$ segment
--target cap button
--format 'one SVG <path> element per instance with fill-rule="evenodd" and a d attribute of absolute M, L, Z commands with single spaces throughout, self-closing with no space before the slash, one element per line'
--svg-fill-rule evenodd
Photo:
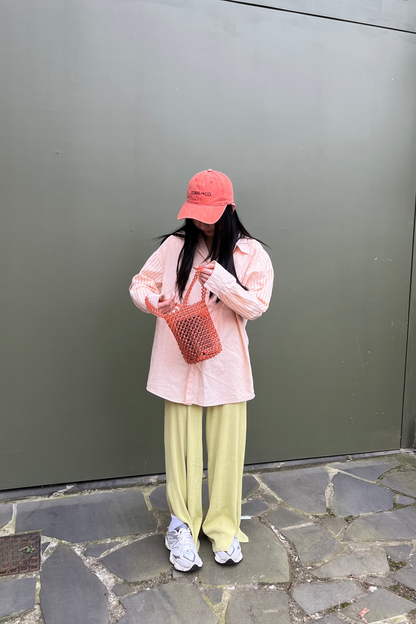
<path fill-rule="evenodd" d="M 209 172 L 210 172 L 214 171 L 211 169 L 206 170 Z"/>

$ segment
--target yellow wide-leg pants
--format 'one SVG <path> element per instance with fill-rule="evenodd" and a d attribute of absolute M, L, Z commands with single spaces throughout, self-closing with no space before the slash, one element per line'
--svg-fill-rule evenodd
<path fill-rule="evenodd" d="M 203 407 L 195 405 L 188 406 L 165 400 L 164 436 L 167 491 L 167 499 L 171 513 L 189 525 L 197 550 L 200 546 L 199 533 L 201 528 L 211 541 L 214 552 L 229 550 L 235 534 L 240 542 L 249 542 L 248 537 L 240 530 L 242 490 L 242 481 L 246 439 L 246 402 L 207 407 L 206 422 L 206 435 L 208 462 L 209 509 L 203 523 L 202 493 L 203 459 L 202 425 Z"/>

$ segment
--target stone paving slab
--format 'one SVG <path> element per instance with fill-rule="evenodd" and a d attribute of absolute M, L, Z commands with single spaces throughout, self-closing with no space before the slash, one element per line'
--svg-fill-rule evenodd
<path fill-rule="evenodd" d="M 221 588 L 215 588 L 208 590 L 207 595 L 210 601 L 213 605 L 216 605 L 222 602 L 223 594 L 223 589 Z"/>
<path fill-rule="evenodd" d="M 166 485 L 160 485 L 153 490 L 149 497 L 152 507 L 163 510 L 169 511 L 166 495 Z M 242 492 L 242 500 L 253 494 L 257 490 L 259 485 L 257 480 L 251 475 L 243 475 Z M 208 482 L 206 478 L 202 482 L 202 497 L 203 509 L 208 510 L 209 505 Z"/>
<path fill-rule="evenodd" d="M 385 551 L 380 548 L 375 548 L 370 551 L 362 551 L 340 557 L 312 571 L 313 575 L 319 578 L 342 578 L 350 575 L 361 576 L 366 576 L 372 574 L 386 574 L 390 571 Z"/>
<path fill-rule="evenodd" d="M 76 543 L 144 533 L 154 531 L 155 527 L 152 517 L 146 505 L 142 492 L 137 490 L 109 492 L 51 500 L 19 503 L 17 511 L 16 532 L 21 532 L 41 529 L 44 535 Z"/>
<path fill-rule="evenodd" d="M 153 490 L 149 497 L 150 502 L 152 506 L 157 509 L 169 511 L 169 507 L 167 502 L 166 491 L 166 485 L 160 485 Z"/>
<path fill-rule="evenodd" d="M 393 457 L 389 458 L 377 458 L 360 460 L 356 460 L 331 464 L 331 468 L 337 469 L 365 480 L 375 482 L 384 473 L 400 465 L 396 458 Z"/>
<path fill-rule="evenodd" d="M 395 573 L 391 576 L 397 580 L 401 583 L 412 589 L 416 590 L 416 569 L 411 566 L 406 566 Z"/>
<path fill-rule="evenodd" d="M 270 508 L 263 500 L 259 499 L 255 499 L 247 502 L 242 505 L 242 515 L 248 515 L 250 516 L 257 515 Z"/>
<path fill-rule="evenodd" d="M 345 540 L 352 541 L 384 540 L 396 541 L 416 539 L 416 507 L 406 507 L 397 510 L 382 512 L 364 517 L 358 518 L 351 523 L 346 532 L 345 536 Z"/>
<path fill-rule="evenodd" d="M 9 523 L 12 518 L 13 512 L 13 505 L 11 504 L 3 504 L 1 505 L 0 506 L 0 529 L 4 526 Z"/>
<path fill-rule="evenodd" d="M 83 624 L 105 624 L 109 622 L 108 599 L 106 587 L 102 584 L 98 577 L 89 570 L 70 547 L 62 545 L 57 548 L 43 564 L 40 574 L 41 586 L 40 603 L 45 624 Z"/>
<path fill-rule="evenodd" d="M 236 583 L 244 584 L 257 583 L 281 583 L 289 581 L 289 567 L 287 551 L 272 530 L 260 522 L 257 517 L 250 520 L 242 520 L 241 525 L 242 530 L 249 537 L 250 542 L 241 544 L 243 559 L 237 566 L 223 566 L 215 562 L 211 542 L 206 538 L 202 537 L 199 553 L 203 563 L 203 567 L 198 573 L 199 582 L 210 585 L 232 585 Z"/>
<path fill-rule="evenodd" d="M 281 590 L 253 589 L 247 590 L 234 590 L 230 598 L 227 608 L 225 620 L 226 624 L 290 624 L 290 620 L 287 597 L 285 592 Z"/>
<path fill-rule="evenodd" d="M 157 534 L 142 539 L 120 548 L 104 557 L 100 561 L 112 572 L 120 578 L 130 582 L 135 582 L 149 580 L 158 577 L 161 573 L 169 571 L 172 567 L 169 561 L 169 553 L 164 544 L 164 536 Z"/>
<path fill-rule="evenodd" d="M 380 589 L 375 592 L 369 594 L 352 605 L 342 610 L 340 613 L 362 624 L 362 621 L 358 614 L 363 608 L 367 608 L 371 611 L 364 616 L 369 624 L 390 618 L 407 614 L 416 607 L 416 603 L 411 602 L 392 593 L 384 589 Z"/>
<path fill-rule="evenodd" d="M 381 480 L 382 485 L 410 496 L 416 496 L 416 470 L 409 470 L 405 472 L 400 472 L 384 478 Z"/>
<path fill-rule="evenodd" d="M 386 553 L 393 561 L 398 562 L 406 561 L 409 557 L 412 550 L 412 546 L 404 544 L 403 545 L 393 546 L 384 546 Z"/>
<path fill-rule="evenodd" d="M 142 591 L 132 596 L 119 599 L 128 612 L 118 623 L 121 624 L 217 624 L 218 620 L 201 595 L 191 582 L 184 579 L 146 591 Z"/>
<path fill-rule="evenodd" d="M 327 530 L 320 526 L 312 526 L 314 525 L 300 528 L 282 529 L 281 531 L 285 537 L 294 543 L 301 562 L 306 566 L 322 563 L 343 550 L 344 546 L 333 537 Z"/>
<path fill-rule="evenodd" d="M 396 503 L 400 505 L 411 505 L 415 503 L 415 499 L 402 495 L 397 495 Z"/>
<path fill-rule="evenodd" d="M 273 511 L 266 515 L 267 518 L 276 528 L 281 529 L 294 527 L 298 525 L 302 525 L 308 523 L 313 523 L 313 519 L 305 515 L 293 510 L 287 508 L 281 505 L 279 508 Z"/>
<path fill-rule="evenodd" d="M 34 577 L 17 579 L 5 578 L 0 579 L 0 617 L 4 617 L 13 615 L 23 613 L 33 608 L 35 603 L 36 583 L 37 579 Z"/>
<path fill-rule="evenodd" d="M 98 557 L 104 553 L 105 551 L 109 550 L 114 547 L 118 544 L 120 544 L 120 542 L 114 541 L 115 542 L 110 542 L 103 544 L 98 544 L 87 547 L 83 554 L 86 556 L 97 557 Z"/>
<path fill-rule="evenodd" d="M 104 489 L 114 489 L 114 482 L 127 489 L 73 496 L 74 489 L 59 498 L 48 498 L 44 488 L 31 488 L 42 492 L 43 500 L 19 502 L 16 532 L 41 529 L 43 535 L 80 543 L 88 542 L 84 555 L 102 558 L 101 562 L 124 581 L 115 584 L 111 591 L 128 605 L 127 613 L 120 621 L 124 624 L 153 624 L 165 620 L 164 624 L 214 624 L 218 619 L 208 605 L 219 605 L 223 599 L 223 585 L 230 597 L 224 624 L 246 623 L 271 624 L 289 624 L 287 609 L 281 609 L 275 597 L 289 595 L 281 588 L 249 587 L 251 585 L 295 582 L 294 592 L 306 586 L 305 592 L 315 585 L 321 586 L 313 598 L 332 597 L 331 583 L 356 583 L 364 594 L 365 606 L 377 596 L 377 608 L 388 613 L 395 609 L 400 619 L 404 618 L 410 603 L 391 591 L 384 589 L 400 582 L 402 591 L 411 592 L 416 582 L 416 569 L 411 566 L 411 544 L 384 545 L 382 552 L 373 541 L 399 542 L 416 540 L 416 503 L 407 494 L 394 494 L 395 502 L 407 506 L 390 511 L 366 511 L 383 490 L 391 495 L 388 489 L 375 483 L 386 467 L 385 457 L 369 462 L 343 462 L 341 470 L 353 468 L 355 472 L 340 472 L 334 476 L 334 502 L 346 516 L 369 513 L 349 523 L 340 515 L 334 518 L 326 513 L 325 491 L 335 463 L 260 474 L 259 478 L 269 485 L 271 492 L 260 491 L 261 497 L 242 504 L 242 515 L 251 516 L 251 520 L 242 520 L 242 528 L 252 541 L 242 544 L 244 559 L 238 566 L 220 566 L 214 562 L 211 544 L 207 538 L 201 539 L 202 570 L 188 575 L 173 571 L 164 544 L 164 536 L 155 533 L 156 527 L 135 478 L 127 483 L 125 479 L 77 484 L 79 492 L 101 483 Z M 114 603 L 108 604 L 107 590 L 96 574 L 89 570 L 71 548 L 61 545 L 43 562 L 40 574 L 42 583 L 41 602 L 46 609 L 45 624 L 103 624 L 115 618 Z M 320 567 L 308 570 L 318 578 L 330 580 L 296 586 L 296 580 L 290 578 L 287 552 L 277 535 L 255 515 L 265 513 L 266 518 L 295 545 L 303 564 Z M 385 552 L 396 550 L 397 561 L 409 561 L 407 566 L 393 573 L 388 570 Z M 153 533 L 127 546 L 121 546 L 119 541 L 97 544 L 91 541 Z M 258 481 L 251 475 L 245 475 L 244 496 L 248 496 L 258 489 Z M 405 472 L 393 473 L 390 478 L 411 474 L 416 478 L 413 464 L 407 463 Z M 118 528 L 124 521 L 135 522 L 139 516 L 140 531 L 130 525 L 121 533 Z M 152 589 L 147 591 L 131 584 L 153 579 Z M 321 619 L 323 624 L 341 624 L 335 613 Z M 276 510 L 270 510 L 267 503 L 277 503 L 283 492 L 286 497 Z M 366 614 L 369 624 L 379 619 L 375 606 L 374 613 Z M 154 491 L 162 500 L 165 486 L 160 484 Z M 195 618 L 194 600 L 199 604 L 200 614 Z M 0 579 L 0 603 L 2 607 L 1 589 L 8 579 Z M 180 619 L 175 610 L 186 603 Z M 340 541 L 345 529 L 349 546 Z M 362 577 L 362 581 L 347 579 L 349 574 Z M 115 544 L 120 546 L 115 552 L 105 555 Z M 0 512 L 12 506 L 2 502 Z M 63 490 L 66 486 L 55 486 L 52 491 Z M 113 510 L 106 502 L 116 500 Z M 61 619 L 51 618 L 63 610 Z M 190 588 L 184 592 L 179 588 L 185 584 Z M 131 502 L 121 496 L 132 494 Z M 387 458 L 387 471 L 393 458 Z M 207 483 L 205 479 L 205 498 L 207 502 Z M 77 592 L 72 591 L 71 585 L 76 583 Z M 137 508 L 138 497 L 143 503 Z M 94 587 L 90 577 L 98 583 Z M 274 488 L 265 482 L 274 482 Z M 79 599 L 78 591 L 85 594 Z M 54 568 L 47 569 L 52 561 Z"/>
<path fill-rule="evenodd" d="M 363 481 L 342 473 L 338 473 L 333 477 L 332 482 L 334 489 L 331 505 L 333 512 L 338 516 L 342 516 L 357 515 L 388 510 L 393 508 L 394 498 L 392 491 L 386 488 Z"/>
<path fill-rule="evenodd" d="M 289 470 L 285 472 L 267 473 L 261 475 L 262 481 L 282 500 L 291 506 L 306 513 L 317 514 L 324 514 L 326 510 L 325 490 L 329 483 L 329 475 L 327 471 L 324 467 L 312 467 L 310 468 Z"/>
<path fill-rule="evenodd" d="M 243 500 L 255 493 L 259 487 L 259 483 L 256 478 L 251 475 L 243 475 L 242 492 L 242 498 Z"/>
<path fill-rule="evenodd" d="M 314 583 L 307 583 L 297 586 L 293 591 L 293 597 L 306 613 L 309 615 L 349 602 L 365 593 L 364 589 L 355 581 L 345 580 Z"/>

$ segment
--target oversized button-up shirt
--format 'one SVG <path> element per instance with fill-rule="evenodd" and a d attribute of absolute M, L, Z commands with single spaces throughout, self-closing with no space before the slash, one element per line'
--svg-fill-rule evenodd
<path fill-rule="evenodd" d="M 206 299 L 209 310 L 223 347 L 221 353 L 210 359 L 189 366 L 184 360 L 174 337 L 165 320 L 157 316 L 147 389 L 152 393 L 170 401 L 188 405 L 212 406 L 247 401 L 254 397 L 253 381 L 248 348 L 246 325 L 248 319 L 256 319 L 267 310 L 271 296 L 274 275 L 270 258 L 260 243 L 252 239 L 242 238 L 237 242 L 233 255 L 237 275 L 240 281 L 248 290 L 241 287 L 233 276 L 216 261 L 213 272 L 204 287 L 215 295 Z M 151 256 L 138 274 L 133 277 L 129 290 L 132 300 L 141 311 L 148 312 L 145 302 L 146 295 L 155 307 L 161 294 L 168 296 L 175 291 L 177 261 L 184 242 L 182 238 L 171 235 Z M 194 257 L 194 266 L 200 266 L 209 254 L 202 235 Z M 191 292 L 188 303 L 194 303 L 201 299 L 201 289 L 198 281 Z M 193 269 L 188 280 L 188 287 L 194 275 Z"/>

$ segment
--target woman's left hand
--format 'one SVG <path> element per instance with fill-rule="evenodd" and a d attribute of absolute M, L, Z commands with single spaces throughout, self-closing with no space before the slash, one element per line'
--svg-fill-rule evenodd
<path fill-rule="evenodd" d="M 193 267 L 196 269 L 201 269 L 198 278 L 201 284 L 204 285 L 205 283 L 213 273 L 215 267 L 215 263 L 214 261 L 206 265 L 202 265 L 199 267 Z"/>

